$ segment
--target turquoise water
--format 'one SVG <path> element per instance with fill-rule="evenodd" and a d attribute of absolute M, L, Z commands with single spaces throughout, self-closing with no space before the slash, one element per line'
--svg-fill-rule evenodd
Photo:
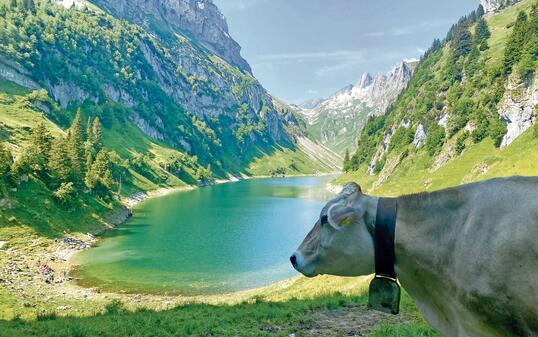
<path fill-rule="evenodd" d="M 134 209 L 134 216 L 123 226 L 105 237 L 98 246 L 77 255 L 74 262 L 80 265 L 74 274 L 80 284 L 118 291 L 180 294 L 191 295 L 220 293 L 263 286 L 296 275 L 288 259 L 317 219 L 321 208 L 330 195 L 324 188 L 330 177 L 298 177 L 296 178 L 256 179 L 218 185 L 185 192 L 180 192 L 146 201 Z"/>

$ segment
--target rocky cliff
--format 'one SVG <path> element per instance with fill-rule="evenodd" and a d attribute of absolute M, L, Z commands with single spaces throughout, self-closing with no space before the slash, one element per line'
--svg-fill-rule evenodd
<path fill-rule="evenodd" d="M 353 150 L 356 146 L 356 137 L 369 116 L 377 116 L 383 114 L 394 101 L 402 90 L 406 87 L 412 76 L 416 61 L 406 61 L 400 63 L 388 73 L 375 76 L 365 73 L 359 79 L 355 85 L 348 85 L 326 99 L 308 101 L 298 106 L 300 112 L 309 124 L 309 130 L 325 145 L 343 154 L 346 149 Z"/>
<path fill-rule="evenodd" d="M 513 4 L 519 1 L 520 0 L 480 0 L 480 3 L 484 9 L 485 13 L 495 12 Z"/>
<path fill-rule="evenodd" d="M 212 52 L 221 57 L 229 63 L 251 74 L 251 68 L 247 62 L 240 54 L 241 47 L 229 34 L 226 19 L 220 11 L 211 0 L 94 0 L 95 3 L 105 8 L 116 16 L 124 18 L 136 23 L 148 30 L 158 33 L 165 31 L 183 34 L 190 37 Z"/>
<path fill-rule="evenodd" d="M 243 170 L 255 156 L 281 148 L 296 149 L 298 137 L 304 134 L 304 125 L 299 123 L 290 107 L 274 105 L 274 99 L 251 74 L 249 65 L 240 55 L 240 47 L 229 35 L 225 19 L 211 0 L 113 1 L 97 0 L 90 3 L 84 0 L 64 0 L 51 2 L 42 0 L 35 13 L 27 12 L 22 16 L 16 8 L 5 8 L 5 24 L 17 26 L 23 31 L 33 31 L 34 35 L 4 33 L 6 41 L 14 41 L 15 48 L 0 44 L 0 76 L 31 89 L 44 88 L 63 110 L 72 111 L 83 105 L 90 115 L 100 111 L 110 120 L 117 119 L 128 121 L 150 138 L 197 157 L 204 166 L 215 162 L 213 169 L 222 173 Z M 59 121 L 57 116 L 48 116 Z"/>

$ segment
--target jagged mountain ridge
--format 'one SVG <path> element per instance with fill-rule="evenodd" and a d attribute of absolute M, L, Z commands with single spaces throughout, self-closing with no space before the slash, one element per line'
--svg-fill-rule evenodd
<path fill-rule="evenodd" d="M 361 130 L 368 117 L 381 115 L 396 99 L 401 91 L 406 87 L 412 76 L 417 61 L 412 60 L 402 62 L 387 74 L 381 74 L 374 77 L 367 72 L 362 75 L 355 85 L 348 85 L 326 99 L 311 100 L 297 106 L 298 110 L 304 117 L 308 124 L 309 129 L 314 137 L 330 148 L 342 154 L 346 149 L 353 150 L 356 146 L 356 136 Z"/>

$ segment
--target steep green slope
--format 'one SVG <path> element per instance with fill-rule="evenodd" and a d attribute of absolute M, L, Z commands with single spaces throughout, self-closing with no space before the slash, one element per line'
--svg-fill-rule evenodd
<path fill-rule="evenodd" d="M 197 41 L 186 31 L 157 25 L 157 20 L 148 28 L 119 19 L 84 1 L 77 1 L 75 6 L 67 8 L 49 1 L 13 1 L 1 0 L 0 5 L 0 143 L 8 165 L 3 167 L 0 182 L 1 222 L 21 223 L 30 226 L 38 223 L 61 224 L 62 212 L 79 209 L 89 224 L 93 218 L 97 224 L 103 215 L 118 204 L 115 198 L 131 195 L 135 192 L 209 183 L 218 178 L 227 178 L 231 175 L 309 174 L 333 171 L 335 167 L 323 163 L 323 158 L 309 155 L 307 150 L 300 149 L 298 141 L 304 135 L 305 125 L 286 105 L 273 99 L 249 72 L 248 67 L 237 54 L 227 55 L 242 64 L 242 68 L 232 65 Z M 70 149 L 69 127 L 78 119 L 81 135 L 76 149 Z M 99 145 L 91 141 L 90 132 L 86 132 L 86 122 L 99 124 Z M 218 10 L 213 5 L 217 22 L 205 21 L 203 27 L 215 25 L 226 33 L 227 27 L 222 25 Z M 47 134 L 41 137 L 45 144 L 30 140 L 41 125 Z M 67 167 L 59 168 L 62 151 L 69 151 Z M 42 203 L 49 205 L 41 217 L 32 218 L 31 213 L 39 214 Z M 97 193 L 96 181 L 106 189 L 105 193 Z M 77 221 L 73 221 L 64 228 L 76 229 Z M 63 198 L 74 202 L 69 205 L 61 205 Z M 228 37 L 228 44 L 234 47 L 236 43 Z M 61 234 L 63 226 L 59 226 L 54 233 Z M 102 149 L 101 162 L 96 161 Z M 93 179 L 89 174 L 93 166 Z"/>
<path fill-rule="evenodd" d="M 477 11 L 461 19 L 450 31 L 444 41 L 435 41 L 421 61 L 409 86 L 385 115 L 369 120 L 359 138 L 358 150 L 344 166 L 348 174 L 338 180 L 354 178 L 364 182 L 372 191 L 402 193 L 446 187 L 493 176 L 517 174 L 536 175 L 538 171 L 532 163 L 532 151 L 536 146 L 532 131 L 527 131 L 536 119 L 535 114 L 537 81 L 535 74 L 538 56 L 538 9 L 533 0 L 524 0 L 500 12 L 481 16 L 482 12 Z"/>
<path fill-rule="evenodd" d="M 238 174 L 243 171 L 254 158 L 265 153 L 272 153 L 282 147 L 292 150 L 296 149 L 295 136 L 304 128 L 289 109 L 276 109 L 272 98 L 249 73 L 233 66 L 201 45 L 188 34 L 182 31 L 149 29 L 116 18 L 98 9 L 78 8 L 67 9 L 46 1 L 36 1 L 32 8 L 26 8 L 25 2 L 13 7 L 9 1 L 3 1 L 0 19 L 1 32 L 0 65 L 4 77 L 31 89 L 45 88 L 62 109 L 45 112 L 50 120 L 65 128 L 73 118 L 75 109 L 81 105 L 84 118 L 98 116 L 106 131 L 115 132 L 118 125 L 138 128 L 152 141 L 196 157 L 201 167 L 211 164 L 213 173 L 218 177 L 226 177 L 228 173 Z"/>
<path fill-rule="evenodd" d="M 309 127 L 308 131 L 310 132 L 315 139 L 320 140 L 326 137 L 329 138 L 325 143 L 325 145 L 340 154 L 344 154 L 348 150 L 354 146 L 350 144 L 355 144 L 357 135 L 363 127 L 366 120 L 372 109 L 366 106 L 362 102 L 358 102 L 357 105 L 362 105 L 362 108 L 357 109 L 359 112 L 352 116 L 348 116 L 344 120 L 335 118 L 333 115 L 328 115 L 326 111 L 321 111 L 318 119 L 316 123 Z M 323 133 L 328 133 L 328 130 L 332 130 L 334 134 L 329 137 Z"/>

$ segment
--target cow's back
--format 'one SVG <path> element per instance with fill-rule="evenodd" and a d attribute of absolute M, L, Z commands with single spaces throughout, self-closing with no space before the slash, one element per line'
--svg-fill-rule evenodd
<path fill-rule="evenodd" d="M 455 273 L 460 279 L 456 281 L 459 286 L 459 299 L 466 308 L 502 336 L 538 336 L 538 177 L 512 177 L 510 178 L 499 178 L 463 187 L 469 191 L 469 201 L 473 204 L 469 207 L 467 219 L 461 226 L 458 241 L 460 243 L 455 251 L 457 258 L 454 264 Z"/>
<path fill-rule="evenodd" d="M 488 180 L 430 193 L 400 197 L 396 230 L 397 271 L 402 284 L 414 299 L 426 319 L 448 337 L 481 337 L 538 336 L 538 177 L 512 177 Z"/>

